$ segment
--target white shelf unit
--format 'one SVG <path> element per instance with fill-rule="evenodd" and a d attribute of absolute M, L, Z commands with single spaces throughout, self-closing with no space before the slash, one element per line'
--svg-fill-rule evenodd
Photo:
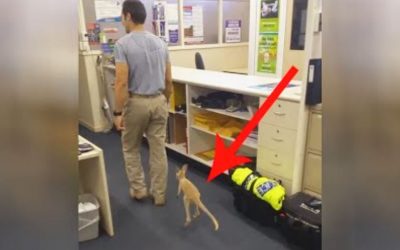
<path fill-rule="evenodd" d="M 192 125 L 191 128 L 211 135 L 216 136 L 216 133 L 210 131 L 201 127 L 194 125 Z M 242 144 L 245 146 L 253 149 L 257 149 L 257 143 L 249 142 L 246 141 Z M 221 138 L 225 140 L 233 142 L 236 139 L 234 138 L 221 135 L 220 136 Z"/>
<path fill-rule="evenodd" d="M 279 78 L 232 74 L 213 71 L 192 69 L 174 66 L 172 70 L 172 77 L 175 85 L 180 86 L 173 91 L 179 91 L 186 96 L 178 98 L 180 103 L 170 103 L 170 116 L 174 116 L 178 119 L 185 119 L 186 128 L 178 129 L 180 133 L 186 136 L 186 147 L 182 142 L 165 144 L 167 148 L 211 168 L 213 161 L 202 160 L 195 154 L 213 149 L 215 142 L 215 133 L 195 127 L 192 122 L 194 113 L 204 111 L 226 116 L 247 122 L 251 117 L 248 113 L 232 113 L 217 109 L 203 109 L 192 104 L 192 97 L 196 97 L 217 91 L 224 91 L 243 95 L 246 98 L 254 99 L 261 104 L 272 91 L 255 88 L 253 86 L 279 82 Z M 305 126 L 300 110 L 306 108 L 301 106 L 300 102 L 302 94 L 301 81 L 291 81 L 298 87 L 286 88 L 277 101 L 258 126 L 258 140 L 257 144 L 246 141 L 239 151 L 239 155 L 257 156 L 257 170 L 268 177 L 281 179 L 288 195 L 301 190 L 301 184 L 304 159 L 304 147 L 301 142 L 305 137 L 305 133 L 300 127 Z M 174 111 L 174 105 L 186 103 L 187 114 L 182 114 Z M 234 138 L 223 137 L 226 145 L 232 142 Z"/>
<path fill-rule="evenodd" d="M 173 110 L 169 110 L 169 113 L 172 114 L 176 114 L 184 116 L 187 116 L 187 114 L 183 112 L 178 112 Z"/>
<path fill-rule="evenodd" d="M 211 112 L 219 114 L 236 118 L 247 121 L 251 119 L 251 114 L 248 112 L 243 111 L 235 112 L 229 112 L 222 109 L 216 109 L 206 108 L 202 108 L 192 103 L 189 105 L 193 108 L 196 108 L 205 110 Z"/>
<path fill-rule="evenodd" d="M 297 184 L 303 177 L 298 174 L 303 167 L 304 157 L 300 155 L 303 150 L 301 142 L 305 135 L 300 128 L 303 121 L 300 110 L 302 109 L 300 104 L 301 94 L 301 83 L 297 81 L 292 81 L 297 87 L 285 89 L 283 93 L 258 125 L 258 142 L 245 141 L 237 153 L 238 155 L 251 156 L 257 156 L 257 171 L 270 178 L 281 180 L 288 195 L 302 190 Z M 196 113 L 206 113 L 215 114 L 231 118 L 246 123 L 253 117 L 247 112 L 228 112 L 222 109 L 201 108 L 192 102 L 192 98 L 196 98 L 218 91 L 223 91 L 242 95 L 245 102 L 262 104 L 273 90 L 253 89 L 257 85 L 277 82 L 281 79 L 255 76 L 249 76 L 217 72 L 173 67 L 173 83 L 185 84 L 187 116 L 187 143 L 188 151 L 185 156 L 209 167 L 212 166 L 213 161 L 200 158 L 197 154 L 208 151 L 213 150 L 215 146 L 216 133 L 205 127 L 196 125 L 193 120 Z M 231 137 L 221 136 L 227 146 L 235 140 Z"/>
<path fill-rule="evenodd" d="M 211 168 L 213 160 L 209 161 L 203 159 L 196 155 L 197 154 L 206 151 L 215 149 L 215 143 L 216 133 L 194 124 L 194 118 L 196 113 L 209 112 L 224 116 L 230 119 L 240 120 L 244 124 L 248 122 L 251 118 L 250 112 L 228 112 L 222 109 L 202 108 L 192 103 L 192 98 L 197 98 L 200 96 L 204 96 L 210 93 L 218 91 L 224 91 L 217 88 L 211 88 L 187 84 L 186 98 L 187 102 L 188 132 L 188 141 L 189 157 Z M 238 154 L 254 157 L 257 153 L 257 144 L 253 143 L 245 142 L 239 150 Z M 235 140 L 235 138 L 221 135 L 220 136 L 224 141 L 227 146 Z M 246 98 L 254 98 L 253 102 L 258 100 L 258 97 L 254 97 L 246 96 Z M 224 174 L 228 174 L 227 170 Z M 230 90 L 225 92 L 231 92 Z"/>
<path fill-rule="evenodd" d="M 102 149 L 93 144 L 83 137 L 79 136 L 78 143 L 86 143 L 90 144 L 93 148 L 93 150 L 85 153 L 83 153 L 78 156 L 79 164 L 79 179 L 80 193 L 90 193 L 96 196 L 100 204 L 100 221 L 102 228 L 106 231 L 109 236 L 114 236 L 114 231 L 111 208 L 108 188 L 107 177 Z"/>
<path fill-rule="evenodd" d="M 167 148 L 184 155 L 186 154 L 186 150 L 185 143 L 176 144 L 174 143 L 166 143 L 166 146 Z"/>

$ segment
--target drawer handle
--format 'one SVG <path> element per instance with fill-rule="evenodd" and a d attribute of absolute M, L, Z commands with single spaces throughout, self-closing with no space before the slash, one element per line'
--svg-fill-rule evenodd
<path fill-rule="evenodd" d="M 281 166 L 282 164 L 281 163 L 272 162 L 271 161 L 272 165 L 278 166 Z"/>
<path fill-rule="evenodd" d="M 282 139 L 274 138 L 274 136 L 272 139 L 277 142 L 282 142 L 284 140 Z"/>
<path fill-rule="evenodd" d="M 274 112 L 272 113 L 278 116 L 283 116 L 287 114 L 280 112 L 279 112 Z"/>

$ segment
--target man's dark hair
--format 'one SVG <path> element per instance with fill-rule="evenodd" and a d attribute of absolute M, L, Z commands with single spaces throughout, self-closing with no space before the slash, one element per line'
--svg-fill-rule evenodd
<path fill-rule="evenodd" d="M 122 12 L 125 17 L 129 13 L 131 17 L 133 23 L 140 24 L 144 24 L 144 23 L 146 19 L 146 11 L 145 7 L 141 1 L 137 0 L 127 0 L 123 2 Z"/>

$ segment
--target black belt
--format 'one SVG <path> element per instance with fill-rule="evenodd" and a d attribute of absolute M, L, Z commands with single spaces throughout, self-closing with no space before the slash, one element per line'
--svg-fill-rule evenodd
<path fill-rule="evenodd" d="M 142 94 L 138 94 L 129 92 L 129 96 L 130 98 L 135 97 L 148 98 L 152 98 L 157 97 L 161 95 L 161 93 L 146 95 Z"/>

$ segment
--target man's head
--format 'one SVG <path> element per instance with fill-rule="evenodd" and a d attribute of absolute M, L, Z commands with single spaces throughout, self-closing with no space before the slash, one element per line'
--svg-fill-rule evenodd
<path fill-rule="evenodd" d="M 147 14 L 146 15 L 146 10 L 142 2 L 138 0 L 127 0 L 123 2 L 122 11 L 122 23 L 125 28 L 127 33 L 128 33 L 136 26 L 142 26 L 145 22 Z"/>

